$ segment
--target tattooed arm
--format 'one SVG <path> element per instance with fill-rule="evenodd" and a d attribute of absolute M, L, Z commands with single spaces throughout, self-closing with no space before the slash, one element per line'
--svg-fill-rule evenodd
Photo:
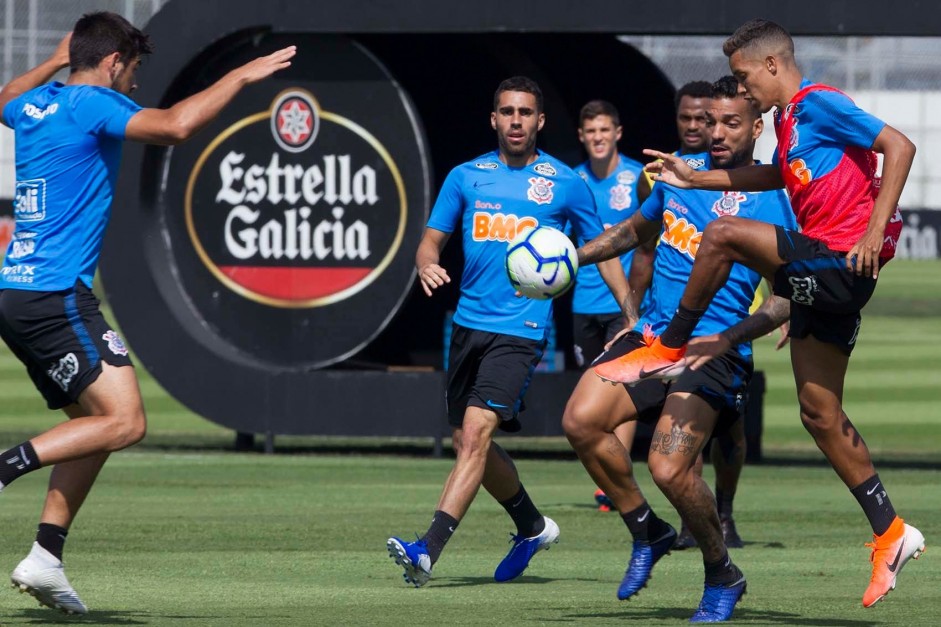
<path fill-rule="evenodd" d="M 753 340 L 770 332 L 782 325 L 789 318 L 790 308 L 790 301 L 786 299 L 773 295 L 763 303 L 755 313 L 720 333 L 694 339 L 690 341 L 686 357 L 686 366 L 692 370 L 696 370 L 715 357 L 725 353 L 733 347 L 743 342 Z"/>
<path fill-rule="evenodd" d="M 648 220 L 641 215 L 640 211 L 637 211 L 627 219 L 607 229 L 600 235 L 585 244 L 577 250 L 579 266 L 592 264 L 617 257 L 635 248 L 641 243 L 649 240 L 659 233 L 661 223 Z"/>

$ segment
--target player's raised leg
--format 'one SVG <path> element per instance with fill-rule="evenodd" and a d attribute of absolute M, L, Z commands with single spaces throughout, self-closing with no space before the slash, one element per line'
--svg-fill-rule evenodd
<path fill-rule="evenodd" d="M 671 378 L 683 371 L 680 361 L 685 353 L 685 345 L 716 293 L 725 285 L 734 263 L 740 263 L 756 271 L 764 277 L 773 277 L 777 268 L 785 263 L 777 253 L 777 226 L 755 220 L 733 217 L 723 217 L 708 224 L 704 231 L 690 277 L 676 313 L 665 331 L 647 347 L 627 354 L 618 359 L 595 366 L 594 371 L 605 380 L 630 383 L 645 379 Z"/>

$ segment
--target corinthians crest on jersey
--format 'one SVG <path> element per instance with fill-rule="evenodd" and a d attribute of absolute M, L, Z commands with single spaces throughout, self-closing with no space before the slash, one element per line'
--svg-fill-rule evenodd
<path fill-rule="evenodd" d="M 740 204 L 746 201 L 747 197 L 745 193 L 734 191 L 724 191 L 721 196 L 713 205 L 712 212 L 720 217 L 729 216 L 736 216 L 739 212 Z"/>
<path fill-rule="evenodd" d="M 186 225 L 193 245 L 203 263 L 225 287 L 251 300 L 275 307 L 314 307 L 341 301 L 367 287 L 389 265 L 401 242 L 406 221 L 405 194 L 399 170 L 386 149 L 364 126 L 331 112 L 321 110 L 316 98 L 305 89 L 291 88 L 276 95 L 268 110 L 250 115 L 229 126 L 208 144 L 192 171 L 185 194 Z"/>
<path fill-rule="evenodd" d="M 527 181 L 531 184 L 527 192 L 527 198 L 532 201 L 540 205 L 552 203 L 553 195 L 553 190 L 554 182 L 543 177 L 531 177 Z"/>

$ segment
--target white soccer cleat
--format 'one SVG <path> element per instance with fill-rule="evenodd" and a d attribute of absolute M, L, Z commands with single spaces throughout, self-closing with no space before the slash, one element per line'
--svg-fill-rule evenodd
<path fill-rule="evenodd" d="M 68 581 L 64 572 L 63 563 L 34 541 L 30 554 L 11 573 L 11 581 L 14 587 L 35 597 L 42 605 L 59 610 L 66 614 L 86 614 L 88 610 Z"/>

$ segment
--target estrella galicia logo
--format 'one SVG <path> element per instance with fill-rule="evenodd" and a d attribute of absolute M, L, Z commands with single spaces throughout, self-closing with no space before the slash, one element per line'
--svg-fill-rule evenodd
<path fill-rule="evenodd" d="M 291 87 L 276 96 L 267 110 L 246 116 L 224 130 L 208 144 L 191 172 L 185 194 L 185 220 L 192 244 L 204 265 L 225 287 L 250 300 L 273 307 L 292 308 L 320 307 L 343 301 L 373 283 L 391 263 L 402 242 L 408 209 L 401 173 L 388 151 L 365 127 L 339 114 L 321 110 L 315 97 L 306 90 Z"/>
<path fill-rule="evenodd" d="M 319 108 L 313 96 L 304 90 L 289 90 L 280 94 L 272 106 L 272 114 L 270 118 L 272 134 L 279 146 L 286 151 L 293 153 L 300 153 L 310 147 L 316 139 L 320 121 L 318 113 Z"/>

